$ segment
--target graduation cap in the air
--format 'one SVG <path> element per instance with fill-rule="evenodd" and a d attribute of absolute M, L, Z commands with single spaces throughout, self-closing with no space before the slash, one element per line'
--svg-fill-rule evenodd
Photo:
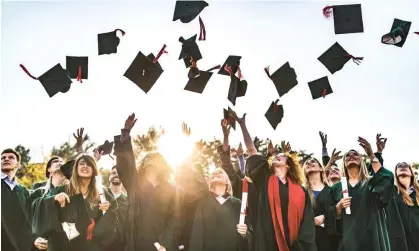
<path fill-rule="evenodd" d="M 247 89 L 247 81 L 243 79 L 239 65 L 237 65 L 238 78 L 233 73 L 232 68 L 229 64 L 225 65 L 225 71 L 229 73 L 231 78 L 228 95 L 228 100 L 234 105 L 235 105 L 237 97 L 241 97 L 245 96 Z"/>
<path fill-rule="evenodd" d="M 190 72 L 189 70 L 188 76 L 189 80 L 184 89 L 185 90 L 197 93 L 203 93 L 203 92 L 213 73 L 210 71 L 217 69 L 219 69 L 220 65 L 211 68 L 206 71 L 202 71 L 200 70 L 196 67 L 191 67 Z M 195 71 L 198 70 L 198 73 Z"/>
<path fill-rule="evenodd" d="M 35 77 L 28 71 L 24 65 L 20 64 L 20 66 L 26 74 L 30 77 L 35 80 L 39 80 L 48 94 L 50 98 L 57 94 L 58 92 L 65 93 L 70 89 L 72 82 L 65 69 L 62 68 L 61 64 L 57 64 L 39 77 Z"/>
<path fill-rule="evenodd" d="M 97 149 L 99 152 L 103 151 L 103 155 L 108 155 L 113 159 L 110 155 L 112 153 L 113 145 L 114 147 L 114 142 L 110 142 L 107 140 L 103 143 L 105 144 L 100 145 Z"/>
<path fill-rule="evenodd" d="M 115 29 L 114 31 L 105 33 L 98 34 L 98 53 L 99 55 L 117 53 L 117 48 L 120 42 L 120 40 L 118 36 L 117 37 L 117 32 L 120 31 L 124 37 L 125 33 L 122 29 Z"/>
<path fill-rule="evenodd" d="M 362 15 L 362 11 L 361 4 L 353 4 L 349 5 L 345 5 L 327 6 L 323 9 L 323 14 L 327 19 L 331 16 L 333 10 L 333 14 L 335 34 L 363 33 L 364 32 Z"/>
<path fill-rule="evenodd" d="M 334 92 L 333 91 L 330 84 L 327 76 L 326 76 L 319 79 L 312 81 L 308 83 L 311 94 L 313 99 L 317 99 L 321 97 L 323 97 L 324 99 L 325 96 L 330 94 Z"/>
<path fill-rule="evenodd" d="M 66 69 L 70 78 L 75 79 L 81 83 L 82 83 L 82 79 L 88 79 L 88 57 L 81 57 L 67 56 L 66 59 Z"/>
<path fill-rule="evenodd" d="M 72 175 L 74 163 L 75 163 L 75 160 L 69 160 L 71 161 L 67 161 L 67 162 L 60 166 L 60 170 L 67 179 L 70 179 Z"/>
<path fill-rule="evenodd" d="M 182 49 L 179 56 L 179 60 L 183 58 L 186 68 L 187 68 L 191 66 L 191 56 L 195 62 L 199 61 L 202 57 L 201 53 L 198 46 L 196 42 L 196 39 L 197 35 L 195 35 L 190 38 L 186 40 L 182 37 L 179 38 L 179 42 L 183 43 L 182 44 Z"/>
<path fill-rule="evenodd" d="M 404 43 L 405 43 L 409 33 L 411 26 L 412 22 L 405 21 L 398 19 L 394 19 L 392 27 L 390 32 L 382 36 L 381 41 L 383 44 L 394 45 L 398 47 L 403 47 Z"/>
<path fill-rule="evenodd" d="M 264 69 L 267 75 L 273 82 L 280 97 L 281 97 L 287 93 L 298 84 L 297 77 L 295 70 L 291 68 L 289 62 L 287 62 L 272 74 L 269 73 L 269 66 Z"/>
<path fill-rule="evenodd" d="M 208 6 L 208 3 L 204 1 L 176 1 L 174 13 L 173 17 L 173 21 L 175 21 L 179 20 L 183 23 L 188 23 L 195 19 L 203 10 L 204 8 Z M 206 32 L 204 24 L 201 18 L 199 16 L 200 32 L 199 41 L 204 40 L 206 40 Z"/>
<path fill-rule="evenodd" d="M 224 119 L 226 119 L 227 120 L 229 125 L 231 125 L 231 126 L 235 131 L 236 127 L 236 122 L 233 115 L 233 111 L 229 106 L 228 109 L 229 110 L 223 109 L 223 115 Z"/>
<path fill-rule="evenodd" d="M 268 121 L 274 130 L 275 130 L 280 122 L 281 122 L 284 115 L 284 110 L 282 105 L 278 105 L 279 100 L 278 98 L 275 102 L 271 102 L 269 108 L 265 114 L 265 116 Z"/>
<path fill-rule="evenodd" d="M 159 63 L 158 60 L 163 54 L 168 52 L 165 51 L 166 45 L 163 45 L 162 49 L 159 52 L 155 58 L 153 54 L 146 56 L 140 51 L 124 74 L 124 76 L 130 80 L 134 83 L 146 93 L 150 90 L 163 72 L 163 69 Z"/>
<path fill-rule="evenodd" d="M 338 71 L 342 69 L 347 62 L 352 59 L 352 60 L 355 64 L 359 65 L 363 59 L 363 57 L 355 57 L 350 54 L 337 42 L 336 42 L 325 52 L 317 59 L 333 74 Z"/>
<path fill-rule="evenodd" d="M 237 71 L 240 64 L 240 62 L 241 56 L 234 56 L 230 55 L 226 60 L 223 65 L 222 65 L 218 74 L 229 76 L 231 76 L 231 74 L 236 74 Z M 232 73 L 226 71 L 225 67 L 228 65 L 231 66 Z"/>

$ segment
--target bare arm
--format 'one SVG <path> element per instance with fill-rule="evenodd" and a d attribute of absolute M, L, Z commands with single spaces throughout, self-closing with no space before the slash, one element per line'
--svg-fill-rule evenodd
<path fill-rule="evenodd" d="M 248 151 L 249 156 L 256 155 L 258 154 L 253 142 L 253 141 L 247 128 L 245 121 L 246 114 L 244 114 L 242 118 L 238 118 L 235 112 L 234 113 L 233 115 L 235 119 L 239 124 L 241 128 L 244 140 L 245 145 Z"/>

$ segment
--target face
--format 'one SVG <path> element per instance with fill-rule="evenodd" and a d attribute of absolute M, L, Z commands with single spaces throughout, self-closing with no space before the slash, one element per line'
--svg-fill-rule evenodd
<path fill-rule="evenodd" d="M 209 180 L 210 184 L 221 184 L 226 185 L 227 183 L 226 178 L 223 172 L 221 171 L 216 170 L 210 175 Z"/>
<path fill-rule="evenodd" d="M 63 173 L 62 173 L 60 169 L 56 170 L 52 175 L 54 178 L 54 179 L 57 183 L 58 184 L 62 184 L 66 179 L 66 178 Z"/>
<path fill-rule="evenodd" d="M 120 185 L 121 183 L 121 182 L 118 175 L 116 168 L 113 168 L 110 173 L 109 180 L 112 184 L 116 185 Z"/>
<path fill-rule="evenodd" d="M 82 178 L 91 178 L 93 175 L 93 167 L 89 166 L 85 160 L 83 159 L 81 159 L 78 164 L 77 169 L 78 176 Z"/>
<path fill-rule="evenodd" d="M 330 171 L 328 175 L 328 179 L 333 181 L 334 180 L 340 180 L 341 176 L 341 173 L 339 168 L 335 167 L 333 167 Z"/>
<path fill-rule="evenodd" d="M 399 177 L 411 177 L 413 175 L 411 169 L 410 165 L 404 162 L 397 164 L 396 169 L 396 176 Z"/>
<path fill-rule="evenodd" d="M 63 165 L 63 160 L 60 158 L 56 158 L 58 159 L 54 159 L 51 163 L 50 167 L 48 168 L 48 172 L 52 173 L 51 174 L 60 169 L 60 166 Z"/>
<path fill-rule="evenodd" d="M 349 151 L 345 156 L 344 162 L 346 167 L 349 168 L 353 166 L 360 166 L 361 161 L 361 157 L 358 152 L 353 151 Z"/>
<path fill-rule="evenodd" d="M 15 169 L 19 168 L 20 164 L 17 159 L 17 157 L 15 154 L 11 153 L 3 153 L 1 156 L 1 170 L 4 171 L 11 171 Z"/>
<path fill-rule="evenodd" d="M 322 168 L 316 160 L 312 158 L 309 158 L 304 164 L 304 170 L 306 174 L 313 173 L 322 172 L 323 170 Z"/>

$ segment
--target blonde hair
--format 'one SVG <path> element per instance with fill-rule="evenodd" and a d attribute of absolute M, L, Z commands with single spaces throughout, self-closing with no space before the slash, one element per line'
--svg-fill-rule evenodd
<path fill-rule="evenodd" d="M 327 179 L 325 174 L 325 170 L 324 168 L 319 161 L 315 158 L 309 158 L 304 162 L 303 167 L 304 170 L 308 161 L 311 160 L 315 160 L 316 162 L 319 166 L 321 170 L 320 173 L 320 177 L 322 184 L 326 185 L 325 186 L 329 185 L 327 183 Z M 307 183 L 306 187 L 308 191 L 309 196 L 312 203 L 313 208 L 317 207 L 316 206 L 315 198 L 311 185 L 308 174 L 305 171 L 305 177 L 307 181 Z"/>
<path fill-rule="evenodd" d="M 414 203 L 407 190 L 411 188 L 407 188 L 403 186 L 399 180 L 398 176 L 397 175 L 397 171 L 398 165 L 404 163 L 402 162 L 403 163 L 399 163 L 395 166 L 395 170 L 394 173 L 396 177 L 395 181 L 398 192 L 399 195 L 401 193 L 403 200 L 403 202 L 409 206 L 414 206 Z M 410 170 L 412 174 L 410 182 L 416 192 L 416 203 L 419 207 L 419 186 L 417 181 L 416 183 L 416 179 L 415 174 L 412 169 L 411 166 L 412 165 L 408 165 Z"/>
<path fill-rule="evenodd" d="M 233 191 L 232 187 L 231 182 L 226 172 L 221 168 L 215 168 L 213 172 L 210 175 L 210 177 L 216 173 L 218 173 L 222 174 L 226 182 L 226 193 L 227 193 L 231 196 L 233 196 Z M 209 181 L 209 189 L 211 189 L 211 185 Z"/>
<path fill-rule="evenodd" d="M 287 176 L 294 183 L 300 185 L 304 187 L 306 186 L 306 176 L 305 176 L 302 168 L 298 160 L 296 155 L 292 155 L 287 153 L 281 153 L 281 155 L 283 155 L 287 157 L 286 163 L 288 167 Z M 275 155 L 268 159 L 269 166 L 273 174 L 274 170 L 273 167 L 272 169 L 274 163 L 273 159 L 279 155 Z"/>
<path fill-rule="evenodd" d="M 360 158 L 359 172 L 358 175 L 359 181 L 363 187 L 366 184 L 370 178 L 367 167 L 360 153 L 359 153 L 355 150 L 349 150 L 349 151 L 345 153 L 343 157 L 342 166 L 341 170 L 343 170 L 342 174 L 340 175 L 343 177 L 349 177 L 349 175 L 347 171 L 347 167 L 345 163 L 345 159 L 347 155 L 351 152 L 354 152 L 358 154 Z"/>

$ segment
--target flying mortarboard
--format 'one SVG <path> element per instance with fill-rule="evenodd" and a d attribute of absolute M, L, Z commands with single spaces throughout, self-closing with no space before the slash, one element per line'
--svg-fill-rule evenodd
<path fill-rule="evenodd" d="M 117 53 L 117 48 L 120 42 L 120 40 L 118 36 L 117 35 L 117 31 L 121 32 L 123 37 L 126 33 L 121 29 L 115 29 L 114 31 L 105 33 L 98 34 L 98 53 L 99 55 Z"/>
<path fill-rule="evenodd" d="M 412 22 L 405 21 L 398 19 L 394 19 L 392 27 L 390 32 L 382 36 L 381 41 L 383 44 L 394 45 L 398 47 L 403 47 L 404 43 L 405 43 L 409 33 L 411 26 Z"/>
<path fill-rule="evenodd" d="M 295 70 L 291 68 L 289 62 L 287 62 L 272 74 L 269 74 L 269 66 L 264 69 L 269 78 L 272 80 L 280 97 L 281 97 L 287 93 L 298 84 L 297 77 Z"/>
<path fill-rule="evenodd" d="M 72 82 L 66 71 L 62 68 L 61 64 L 57 64 L 39 77 L 35 77 L 28 71 L 24 65 L 20 64 L 20 66 L 26 74 L 30 77 L 35 80 L 39 80 L 48 94 L 50 98 L 57 94 L 59 92 L 66 93 L 70 89 Z"/>
<path fill-rule="evenodd" d="M 114 142 L 110 142 L 107 140 L 103 143 L 105 144 L 100 145 L 97 150 L 100 152 L 103 151 L 103 155 L 108 155 L 113 159 L 110 155 L 112 153 L 113 145 L 114 147 Z"/>
<path fill-rule="evenodd" d="M 75 79 L 81 83 L 82 83 L 82 79 L 88 79 L 88 57 L 79 57 L 67 56 L 66 59 L 66 69 L 70 78 Z"/>
<path fill-rule="evenodd" d="M 222 65 L 218 74 L 229 76 L 236 73 L 240 64 L 240 62 L 241 56 L 232 56 L 230 55 L 226 60 L 223 65 Z M 232 66 L 231 67 L 232 71 L 231 73 L 226 71 L 225 69 L 226 65 Z"/>
<path fill-rule="evenodd" d="M 188 23 L 195 19 L 203 10 L 204 8 L 208 6 L 208 3 L 204 1 L 176 1 L 174 14 L 173 18 L 173 22 L 179 20 L 183 23 Z M 206 31 L 205 26 L 201 18 L 199 16 L 200 32 L 199 41 L 204 40 L 206 40 Z"/>
<path fill-rule="evenodd" d="M 158 58 L 159 59 L 163 53 L 168 53 L 165 51 L 166 45 L 163 45 L 162 49 L 159 52 L 155 58 L 153 54 L 146 56 L 140 51 L 124 74 L 124 76 L 130 80 L 134 83 L 146 93 L 150 90 L 163 72 L 164 71 L 158 62 Z"/>
<path fill-rule="evenodd" d="M 361 60 L 363 60 L 363 57 L 355 57 L 350 54 L 337 42 L 331 46 L 328 50 L 321 55 L 318 59 L 332 74 L 342 69 L 347 62 L 352 58 L 353 62 L 359 65 Z"/>
<path fill-rule="evenodd" d="M 194 78 L 193 75 L 195 74 L 188 74 L 189 80 L 184 89 L 185 90 L 198 93 L 203 93 L 203 92 L 213 73 L 210 71 L 217 69 L 219 69 L 220 65 L 218 65 L 206 71 L 202 71 L 198 70 L 200 72 Z M 190 71 L 193 69 L 192 67 Z"/>
<path fill-rule="evenodd" d="M 223 109 L 224 120 L 225 119 L 227 120 L 229 125 L 231 125 L 231 126 L 235 131 L 236 127 L 236 122 L 233 116 L 233 111 L 229 106 L 228 109 L 229 110 Z"/>
<path fill-rule="evenodd" d="M 237 65 L 238 77 L 235 76 L 232 72 L 232 68 L 228 63 L 225 67 L 225 71 L 229 73 L 231 78 L 229 90 L 228 95 L 228 100 L 234 105 L 235 105 L 237 97 L 241 97 L 245 96 L 247 89 L 247 82 L 246 80 L 242 80 L 243 76 L 242 77 L 241 71 L 239 65 Z"/>
<path fill-rule="evenodd" d="M 179 42 L 183 43 L 182 44 L 182 49 L 179 56 L 179 60 L 183 58 L 186 68 L 187 68 L 191 66 L 191 61 L 190 63 L 191 56 L 195 62 L 199 61 L 202 57 L 201 53 L 198 46 L 196 42 L 196 39 L 197 35 L 195 35 L 190 38 L 186 40 L 182 37 L 179 38 Z"/>
<path fill-rule="evenodd" d="M 325 96 L 330 94 L 334 92 L 333 91 L 330 84 L 327 76 L 326 76 L 319 79 L 312 81 L 308 83 L 310 91 L 312 95 L 313 100 L 321 97 L 325 98 Z"/>
<path fill-rule="evenodd" d="M 335 34 L 363 33 L 364 32 L 362 15 L 362 11 L 361 4 L 353 4 L 351 5 L 346 5 L 326 6 L 323 10 L 323 15 L 328 19 L 332 14 L 332 9 L 333 11 L 334 24 Z"/>
<path fill-rule="evenodd" d="M 278 98 L 275 102 L 271 102 L 271 104 L 269 108 L 265 114 L 265 116 L 268 121 L 274 130 L 276 130 L 277 127 L 280 122 L 281 122 L 284 115 L 284 110 L 282 105 L 278 105 L 279 100 Z"/>

